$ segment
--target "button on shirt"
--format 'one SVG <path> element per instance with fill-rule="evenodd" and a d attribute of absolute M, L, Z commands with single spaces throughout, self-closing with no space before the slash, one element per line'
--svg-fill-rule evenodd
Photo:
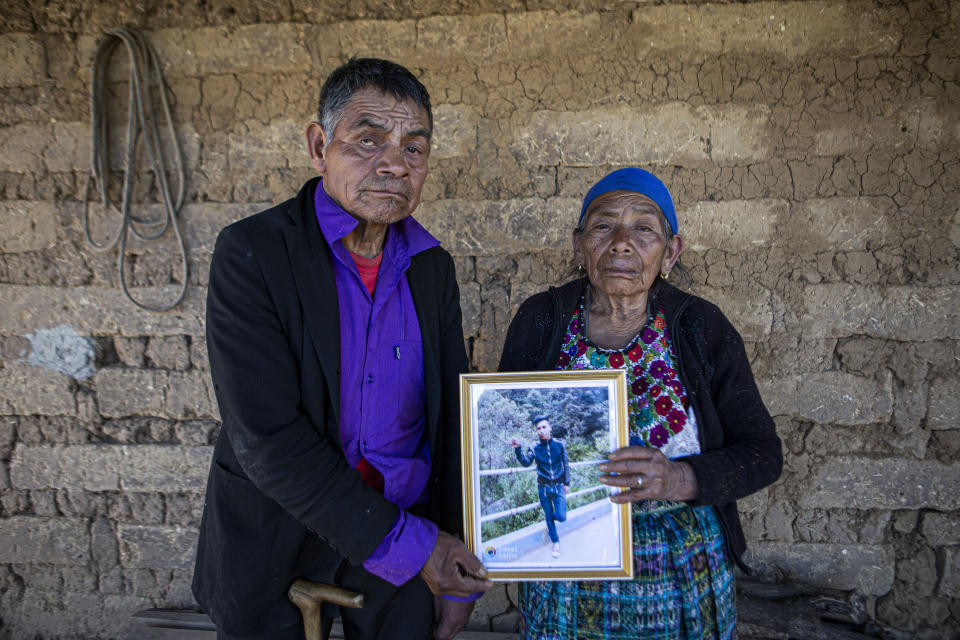
<path fill-rule="evenodd" d="M 319 182 L 315 195 L 316 216 L 322 233 L 330 247 L 339 303 L 341 370 L 340 393 L 340 432 L 345 458 L 354 468 L 364 459 L 384 476 L 383 495 L 401 508 L 393 528 L 363 564 L 365 569 L 397 586 L 417 575 L 431 553 L 439 533 L 434 523 L 404 511 L 416 503 L 425 502 L 431 461 L 426 431 L 424 365 L 420 324 L 406 277 L 411 257 L 440 243 L 410 216 L 389 226 L 373 297 L 365 288 L 354 261 L 342 241 L 359 223 L 327 195 Z"/>

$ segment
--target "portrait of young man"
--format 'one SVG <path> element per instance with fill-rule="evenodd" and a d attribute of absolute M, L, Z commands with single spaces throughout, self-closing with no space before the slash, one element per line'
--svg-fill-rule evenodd
<path fill-rule="evenodd" d="M 454 637 L 469 616 L 475 598 L 489 586 L 482 563 L 462 545 L 458 375 L 467 369 L 457 285 L 451 257 L 413 217 L 428 170 L 433 123 L 429 94 L 408 69 L 381 59 L 353 59 L 332 72 L 321 89 L 318 116 L 306 129 L 309 160 L 318 173 L 290 200 L 224 228 L 218 238 L 210 267 L 206 328 L 211 371 L 222 421 L 209 475 L 193 584 L 194 596 L 218 627 L 218 638 L 303 639 L 301 614 L 287 598 L 288 587 L 297 577 L 342 586 L 364 594 L 365 607 L 340 611 L 347 639 Z"/>
<path fill-rule="evenodd" d="M 538 442 L 534 447 L 524 450 L 518 440 L 512 438 L 511 443 L 518 462 L 525 467 L 536 463 L 538 496 L 543 511 L 548 535 L 552 544 L 551 555 L 555 558 L 559 557 L 561 551 L 559 534 L 555 523 L 566 521 L 567 505 L 566 497 L 571 483 L 570 468 L 567 452 L 563 443 L 552 437 L 552 427 L 547 416 L 537 416 L 533 420 Z"/>

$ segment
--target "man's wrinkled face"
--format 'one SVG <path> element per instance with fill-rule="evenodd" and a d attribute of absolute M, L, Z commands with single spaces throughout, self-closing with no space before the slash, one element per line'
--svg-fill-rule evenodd
<path fill-rule="evenodd" d="M 550 423 L 546 420 L 542 420 L 535 425 L 536 432 L 540 439 L 545 442 L 551 439 L 552 431 Z"/>
<path fill-rule="evenodd" d="M 431 132 L 427 111 L 411 100 L 401 100 L 375 89 L 361 89 L 352 96 L 332 134 L 318 129 L 317 141 L 311 140 L 311 162 L 323 176 L 323 187 L 327 194 L 352 216 L 371 223 L 390 224 L 410 215 L 419 203 L 423 183 L 427 174 Z"/>

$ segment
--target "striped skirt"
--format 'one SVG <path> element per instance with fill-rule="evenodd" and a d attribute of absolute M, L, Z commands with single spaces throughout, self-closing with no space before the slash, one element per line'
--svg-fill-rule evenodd
<path fill-rule="evenodd" d="M 519 584 L 520 627 L 524 638 L 541 640 L 582 639 L 611 640 L 726 639 L 735 637 L 735 613 L 733 569 L 725 549 L 721 525 L 712 507 L 690 507 L 682 502 L 641 503 L 651 511 L 641 511 L 636 504 L 632 515 L 634 579 L 618 581 L 577 581 L 523 582 Z"/>

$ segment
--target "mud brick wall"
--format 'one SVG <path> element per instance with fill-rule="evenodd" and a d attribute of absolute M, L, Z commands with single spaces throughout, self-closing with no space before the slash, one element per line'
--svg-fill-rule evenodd
<path fill-rule="evenodd" d="M 385 56 L 411 67 L 427 84 L 436 104 L 436 139 L 420 219 L 456 257 L 471 365 L 481 372 L 494 369 L 510 315 L 523 298 L 570 273 L 570 234 L 584 189 L 611 168 L 638 164 L 662 175 L 677 197 L 690 289 L 718 303 L 741 331 L 786 449 L 782 481 L 741 503 L 752 563 L 763 577 L 797 580 L 846 593 L 862 607 L 867 630 L 892 638 L 956 638 L 960 613 L 960 274 L 957 267 L 960 242 L 960 2 L 602 2 L 595 0 L 364 0 L 237 2 L 12 0 L 0 10 L 0 638 L 121 638 L 131 612 L 149 606 L 192 607 L 189 583 L 208 460 L 218 427 L 203 339 L 204 295 L 212 243 L 219 227 L 291 195 L 311 174 L 301 133 L 313 115 L 319 80 L 351 54 Z M 161 315 L 137 311 L 119 293 L 114 254 L 95 253 L 84 243 L 79 206 L 90 155 L 89 71 L 97 39 L 122 25 L 144 30 L 164 62 L 188 169 L 187 202 L 181 215 L 190 251 L 189 294 L 176 310 Z M 169 235 L 158 244 L 132 243 L 129 279 L 138 295 L 176 290 L 175 248 Z M 514 590 L 498 587 L 481 601 L 470 625 L 497 630 L 515 628 Z M 109 114 L 117 127 L 124 121 L 122 73 L 115 72 Z M 144 211 L 159 201 L 145 179 L 135 194 Z M 105 240 L 111 221 L 96 217 L 93 233 Z"/>

